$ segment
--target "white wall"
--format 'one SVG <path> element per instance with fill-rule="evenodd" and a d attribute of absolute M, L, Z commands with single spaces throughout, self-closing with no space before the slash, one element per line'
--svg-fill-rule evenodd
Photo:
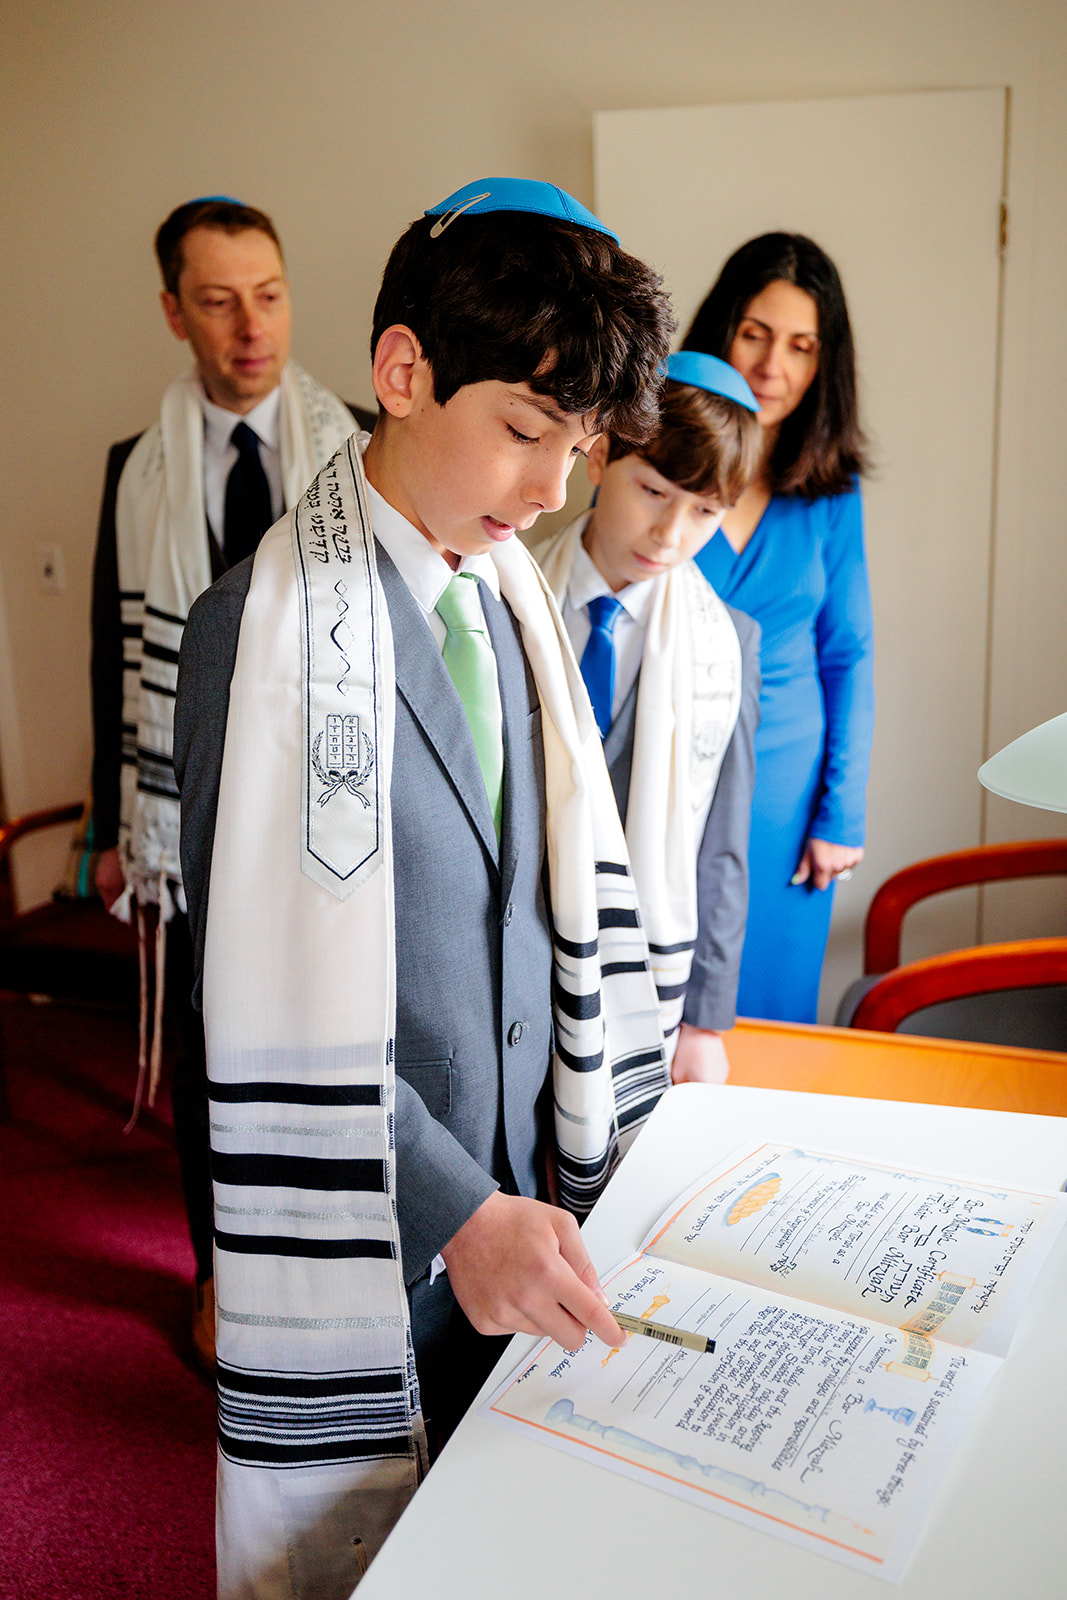
<path fill-rule="evenodd" d="M 368 400 L 366 336 L 378 272 L 394 236 L 426 205 L 472 177 L 507 172 L 552 179 L 591 201 L 592 111 L 1005 83 L 1012 89 L 1012 242 L 1004 327 L 991 749 L 1064 707 L 1067 672 L 1061 435 L 1067 330 L 1063 267 L 1067 252 L 1067 7 L 1049 0 L 809 0 L 751 0 L 744 8 L 721 0 L 588 0 L 582 5 L 540 0 L 536 7 L 368 0 L 187 0 L 175 9 L 120 0 L 31 0 L 5 28 L 0 170 L 6 200 L 0 338 L 5 414 L 0 436 L 0 596 L 13 680 L 0 686 L 0 762 L 9 812 L 64 800 L 84 788 L 89 761 L 87 592 L 106 446 L 151 421 L 162 386 L 184 363 L 159 314 L 150 236 L 171 205 L 200 192 L 233 192 L 273 212 L 287 247 L 296 308 L 295 352 L 316 376 L 355 400 Z M 1055 819 L 998 803 L 989 808 L 993 836 L 1055 832 Z M 39 543 L 61 546 L 68 587 L 58 598 L 38 592 L 34 552 Z M 942 395 L 915 395 L 916 406 L 952 405 L 953 351 L 945 348 Z M 952 616 L 945 617 L 944 651 L 952 652 Z M 914 337 L 937 342 L 937 328 L 918 328 Z M 995 916 L 1019 921 L 1018 902 Z"/>

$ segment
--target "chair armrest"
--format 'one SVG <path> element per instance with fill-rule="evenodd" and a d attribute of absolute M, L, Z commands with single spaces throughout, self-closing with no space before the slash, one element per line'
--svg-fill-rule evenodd
<path fill-rule="evenodd" d="M 901 924 L 908 909 L 921 899 L 951 889 L 990 881 L 1067 874 L 1067 838 L 994 844 L 928 858 L 908 866 L 886 880 L 876 892 L 869 907 L 865 927 L 864 973 L 872 974 L 887 973 L 900 965 Z"/>
<path fill-rule="evenodd" d="M 22 837 L 49 827 L 78 821 L 82 814 L 84 803 L 80 801 L 25 814 L 0 825 L 0 863 L 6 858 L 14 844 Z"/>
<path fill-rule="evenodd" d="M 1048 986 L 1067 983 L 1067 937 L 1015 941 L 967 948 L 910 963 L 883 975 L 858 1002 L 850 1026 L 873 1031 L 894 1032 L 904 1019 L 916 1011 L 939 1002 L 1000 990 Z"/>

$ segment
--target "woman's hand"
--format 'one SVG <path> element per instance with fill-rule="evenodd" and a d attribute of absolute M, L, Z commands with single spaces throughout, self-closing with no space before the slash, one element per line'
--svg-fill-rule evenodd
<path fill-rule="evenodd" d="M 834 879 L 846 871 L 850 871 L 863 858 L 864 852 L 862 848 L 843 846 L 816 838 L 809 838 L 795 874 L 791 881 L 793 885 L 799 885 L 811 879 L 818 890 L 825 890 Z"/>

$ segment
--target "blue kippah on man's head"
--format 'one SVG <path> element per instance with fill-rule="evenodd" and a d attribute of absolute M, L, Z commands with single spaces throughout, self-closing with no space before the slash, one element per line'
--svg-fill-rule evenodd
<path fill-rule="evenodd" d="M 667 379 L 700 388 L 733 401 L 757 414 L 760 406 L 748 384 L 738 371 L 727 362 L 706 353 L 693 350 L 682 350 L 671 355 L 666 364 Z"/>
<path fill-rule="evenodd" d="M 542 181 L 512 178 L 490 178 L 469 183 L 426 211 L 425 216 L 439 218 L 431 230 L 431 236 L 436 238 L 460 215 L 484 215 L 496 212 L 528 212 L 583 226 L 606 235 L 619 244 L 618 236 L 586 208 L 559 187 Z"/>
<path fill-rule="evenodd" d="M 231 196 L 220 194 L 195 197 L 185 204 L 192 205 L 214 203 L 226 203 L 244 207 L 245 203 Z"/>

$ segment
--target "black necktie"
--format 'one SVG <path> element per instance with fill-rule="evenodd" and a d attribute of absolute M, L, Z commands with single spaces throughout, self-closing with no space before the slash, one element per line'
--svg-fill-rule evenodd
<path fill-rule="evenodd" d="M 224 512 L 224 552 L 227 563 L 232 566 L 255 551 L 262 536 L 273 522 L 270 488 L 259 454 L 259 440 L 251 428 L 243 421 L 236 423 L 230 439 L 237 449 L 238 456 L 227 478 Z"/>

